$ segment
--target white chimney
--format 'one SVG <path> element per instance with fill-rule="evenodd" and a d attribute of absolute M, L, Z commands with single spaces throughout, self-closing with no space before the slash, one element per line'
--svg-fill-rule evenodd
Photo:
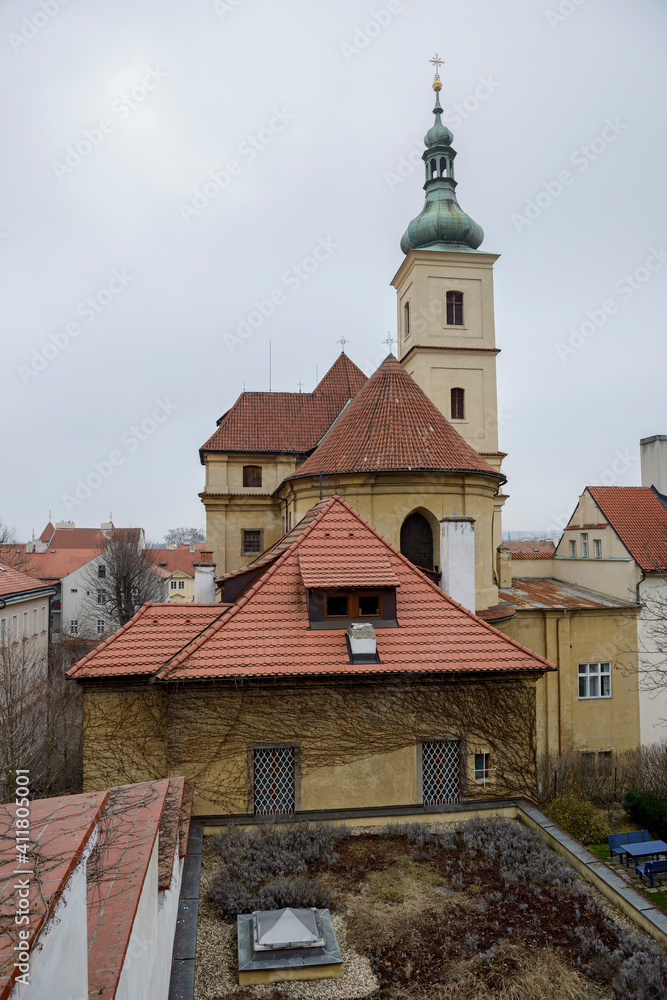
<path fill-rule="evenodd" d="M 194 599 L 195 603 L 206 604 L 215 604 L 215 565 L 212 561 L 213 551 L 200 551 L 200 561 L 194 564 L 195 570 L 195 592 Z"/>
<path fill-rule="evenodd" d="M 353 657 L 375 657 L 377 650 L 376 633 L 371 623 L 351 623 L 348 627 L 347 631 L 350 647 L 350 652 Z"/>
<path fill-rule="evenodd" d="M 667 496 L 667 435 L 655 435 L 640 440 L 641 476 L 641 483 L 644 488 L 654 486 L 659 493 Z"/>
<path fill-rule="evenodd" d="M 475 565 L 474 518 L 453 516 L 440 520 L 441 530 L 441 584 L 443 591 L 468 610 L 475 612 Z"/>

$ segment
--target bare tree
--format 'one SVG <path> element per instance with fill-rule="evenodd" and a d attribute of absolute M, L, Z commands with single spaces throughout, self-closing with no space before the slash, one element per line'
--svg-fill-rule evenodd
<path fill-rule="evenodd" d="M 81 633 L 88 631 L 93 634 L 92 624 L 103 615 L 108 631 L 113 632 L 127 623 L 145 602 L 162 600 L 163 582 L 158 573 L 154 555 L 148 549 L 139 547 L 138 534 L 135 529 L 114 529 L 110 536 L 104 536 L 97 553 L 91 560 L 84 575 L 84 584 L 87 594 L 81 609 Z"/>
<path fill-rule="evenodd" d="M 205 533 L 200 529 L 193 527 L 181 527 L 172 529 L 165 534 L 164 539 L 167 544 L 174 544 L 174 545 L 203 543 L 205 540 Z"/>
<path fill-rule="evenodd" d="M 19 544 L 15 528 L 10 526 L 0 518 L 0 562 L 10 566 L 23 572 L 29 572 L 29 557 L 26 553 L 26 546 L 20 543 Z"/>

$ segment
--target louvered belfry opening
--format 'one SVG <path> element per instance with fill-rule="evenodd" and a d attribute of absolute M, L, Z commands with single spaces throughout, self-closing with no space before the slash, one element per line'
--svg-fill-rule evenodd
<path fill-rule="evenodd" d="M 400 541 L 400 551 L 413 564 L 429 570 L 433 570 L 433 534 L 430 524 L 424 516 L 416 512 L 406 518 L 401 528 Z"/>

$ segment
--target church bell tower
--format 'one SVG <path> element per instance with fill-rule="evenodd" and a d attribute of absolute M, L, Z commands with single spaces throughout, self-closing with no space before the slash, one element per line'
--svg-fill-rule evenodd
<path fill-rule="evenodd" d="M 482 228 L 462 210 L 457 200 L 452 132 L 443 124 L 439 93 L 442 87 L 438 71 L 441 61 L 436 53 L 433 88 L 436 95 L 435 122 L 425 136 L 425 204 L 420 214 L 410 222 L 400 244 L 406 257 L 391 283 L 397 291 L 398 325 L 398 357 L 405 368 L 466 441 L 493 467 L 499 469 L 503 454 L 498 451 L 498 427 L 493 288 L 493 265 L 499 255 L 478 250 L 484 237 Z"/>

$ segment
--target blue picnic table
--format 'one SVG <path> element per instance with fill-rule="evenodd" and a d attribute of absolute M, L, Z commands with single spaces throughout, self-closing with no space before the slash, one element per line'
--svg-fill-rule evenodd
<path fill-rule="evenodd" d="M 629 867 L 629 860 L 631 856 L 634 860 L 644 857 L 658 857 L 663 853 L 667 858 L 667 843 L 661 840 L 655 840 L 636 843 L 624 844 L 619 844 L 619 849 L 624 851 L 626 867 Z"/>

